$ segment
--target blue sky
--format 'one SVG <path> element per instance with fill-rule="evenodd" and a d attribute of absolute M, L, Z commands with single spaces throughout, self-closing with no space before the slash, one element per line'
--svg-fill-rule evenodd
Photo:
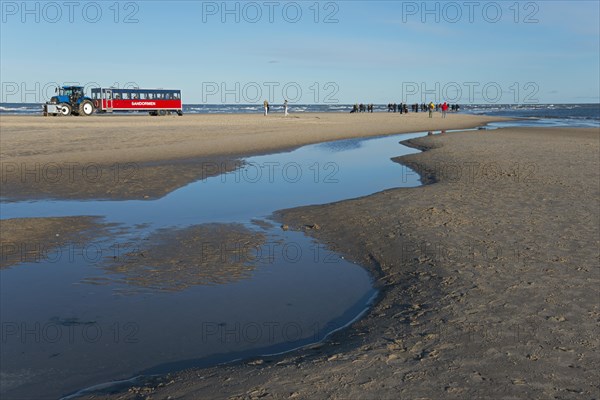
<path fill-rule="evenodd" d="M 285 97 L 296 103 L 412 102 L 453 100 L 463 103 L 525 103 L 600 102 L 600 9 L 598 1 L 455 1 L 295 1 L 218 2 L 186 1 L 75 1 L 71 3 L 38 1 L 27 2 L 2 0 L 2 19 L 0 36 L 2 101 L 44 101 L 53 83 L 78 82 L 87 86 L 123 86 L 127 84 L 145 87 L 181 88 L 187 103 L 238 103 L 261 102 L 265 98 L 279 103 Z"/>

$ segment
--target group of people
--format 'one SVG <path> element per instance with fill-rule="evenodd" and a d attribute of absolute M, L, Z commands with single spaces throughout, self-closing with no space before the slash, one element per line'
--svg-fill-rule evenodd
<path fill-rule="evenodd" d="M 455 112 L 459 111 L 460 107 L 457 103 L 451 105 L 446 102 L 437 104 L 431 102 L 429 103 L 424 103 L 420 104 L 416 103 L 411 105 L 412 112 L 417 113 L 420 111 L 424 112 L 429 111 L 429 117 L 432 118 L 434 111 L 442 111 L 442 118 L 446 118 L 447 112 L 449 110 Z M 387 112 L 398 112 L 401 114 L 408 114 L 408 105 L 405 103 L 388 103 L 387 108 Z M 372 104 L 355 103 L 349 113 L 359 113 L 364 112 L 373 113 L 374 109 L 374 105 Z M 264 108 L 264 115 L 267 116 L 270 110 L 270 103 L 265 99 L 263 104 Z M 288 102 L 286 99 L 283 104 L 284 115 L 288 117 Z"/>
<path fill-rule="evenodd" d="M 450 106 L 446 101 L 442 104 L 435 104 L 432 102 L 428 103 L 430 104 L 425 105 L 425 109 L 428 110 L 429 114 L 429 118 L 433 118 L 433 112 L 436 111 L 440 111 L 441 109 L 442 114 L 442 118 L 446 118 L 447 112 L 450 107 Z"/>
<path fill-rule="evenodd" d="M 432 104 L 435 111 L 444 111 L 443 109 L 444 103 L 447 107 L 446 111 L 450 110 L 454 112 L 459 111 L 460 107 L 458 104 L 453 104 L 451 105 L 446 102 L 437 104 L 430 102 L 431 103 L 413 104 L 411 107 L 412 111 L 417 113 L 420 111 L 424 112 L 429 111 Z"/>
<path fill-rule="evenodd" d="M 398 112 L 401 114 L 406 113 L 407 115 L 408 111 L 408 107 L 407 104 L 403 103 L 398 104 L 394 103 L 388 103 L 387 108 L 388 112 Z"/>
<path fill-rule="evenodd" d="M 459 111 L 460 107 L 457 103 L 451 105 L 446 102 L 437 104 L 430 102 L 431 103 L 414 104 L 410 105 L 412 112 L 418 113 L 420 111 L 425 112 L 429 112 L 429 116 L 432 117 L 434 111 L 442 111 L 442 117 L 445 118 L 449 110 L 455 112 Z M 408 105 L 405 103 L 388 103 L 387 108 L 387 112 L 398 112 L 401 114 L 408 114 Z M 355 103 L 350 113 L 368 112 L 372 113 L 375 105 L 371 104 Z"/>
<path fill-rule="evenodd" d="M 372 104 L 367 104 L 359 103 L 361 104 L 356 103 L 358 104 L 354 104 L 352 110 L 350 111 L 351 113 L 360 112 L 368 112 L 372 113 L 374 109 L 374 105 Z"/>
<path fill-rule="evenodd" d="M 263 104 L 264 108 L 264 115 L 267 116 L 270 110 L 270 106 L 269 102 L 265 99 Z M 286 99 L 283 104 L 284 112 L 284 116 L 288 116 L 288 100 Z"/>

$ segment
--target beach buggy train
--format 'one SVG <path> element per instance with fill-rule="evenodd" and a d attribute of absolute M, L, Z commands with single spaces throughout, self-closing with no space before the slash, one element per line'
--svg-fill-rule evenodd
<path fill-rule="evenodd" d="M 102 113 L 111 113 L 115 111 L 144 111 L 152 115 L 168 115 L 174 113 L 183 116 L 182 107 L 181 91 L 173 89 L 141 89 L 95 88 L 91 89 L 91 97 L 86 97 L 82 86 L 64 86 L 56 90 L 58 94 L 52 97 L 50 101 L 43 105 L 44 115 L 62 115 L 66 116 L 71 115 L 89 116 L 95 112 Z"/>

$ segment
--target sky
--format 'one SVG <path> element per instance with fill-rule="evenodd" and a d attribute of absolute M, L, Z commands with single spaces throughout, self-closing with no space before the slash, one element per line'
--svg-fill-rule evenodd
<path fill-rule="evenodd" d="M 597 1 L 229 1 L 21 1 L 1 0 L 0 58 L 1 102 L 45 102 L 57 84 L 79 83 L 87 88 L 102 86 L 181 89 L 185 103 L 207 104 L 280 102 L 329 104 L 446 101 L 465 104 L 520 103 L 598 103 L 600 98 L 600 5 Z"/>

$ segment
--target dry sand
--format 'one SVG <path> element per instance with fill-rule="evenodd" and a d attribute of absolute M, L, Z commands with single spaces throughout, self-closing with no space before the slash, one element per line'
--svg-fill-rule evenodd
<path fill-rule="evenodd" d="M 205 156 L 250 154 L 292 148 L 311 143 L 347 138 L 408 132 L 475 127 L 489 121 L 496 121 L 502 118 L 458 114 L 451 114 L 444 120 L 436 113 L 436 118 L 428 119 L 426 113 L 410 114 L 387 113 L 359 114 L 335 113 L 306 113 L 286 117 L 275 115 L 267 117 L 253 114 L 189 115 L 154 118 L 144 115 L 128 115 L 81 117 L 1 116 L 0 127 L 2 131 L 0 157 L 4 162 L 59 162 L 64 161 L 88 163 L 141 162 L 195 158 Z"/>
<path fill-rule="evenodd" d="M 595 129 L 520 129 L 445 134 L 413 140 L 411 145 L 431 150 L 398 160 L 416 166 L 437 183 L 416 188 L 391 190 L 358 199 L 279 212 L 277 217 L 294 230 L 318 223 L 320 229 L 307 232 L 371 269 L 382 292 L 379 301 L 366 317 L 319 345 L 277 357 L 268 357 L 225 366 L 176 373 L 107 398 L 197 399 L 204 398 L 251 399 L 255 398 L 410 399 L 473 399 L 528 398 L 593 399 L 599 397 L 600 346 L 599 203 L 600 133 Z"/>
<path fill-rule="evenodd" d="M 4 116 L 0 117 L 0 138 L 1 194 L 7 200 L 19 200 L 35 198 L 105 199 L 155 199 L 198 179 L 228 171 L 236 165 L 240 156 L 291 149 L 306 144 L 346 138 L 420 131 L 475 127 L 500 118 L 454 114 L 443 120 L 438 114 L 430 120 L 425 113 L 402 115 L 397 113 L 349 114 L 344 113 L 293 114 L 288 117 L 237 114 L 219 115 L 192 115 L 161 117 L 138 115 L 78 117 Z"/>

